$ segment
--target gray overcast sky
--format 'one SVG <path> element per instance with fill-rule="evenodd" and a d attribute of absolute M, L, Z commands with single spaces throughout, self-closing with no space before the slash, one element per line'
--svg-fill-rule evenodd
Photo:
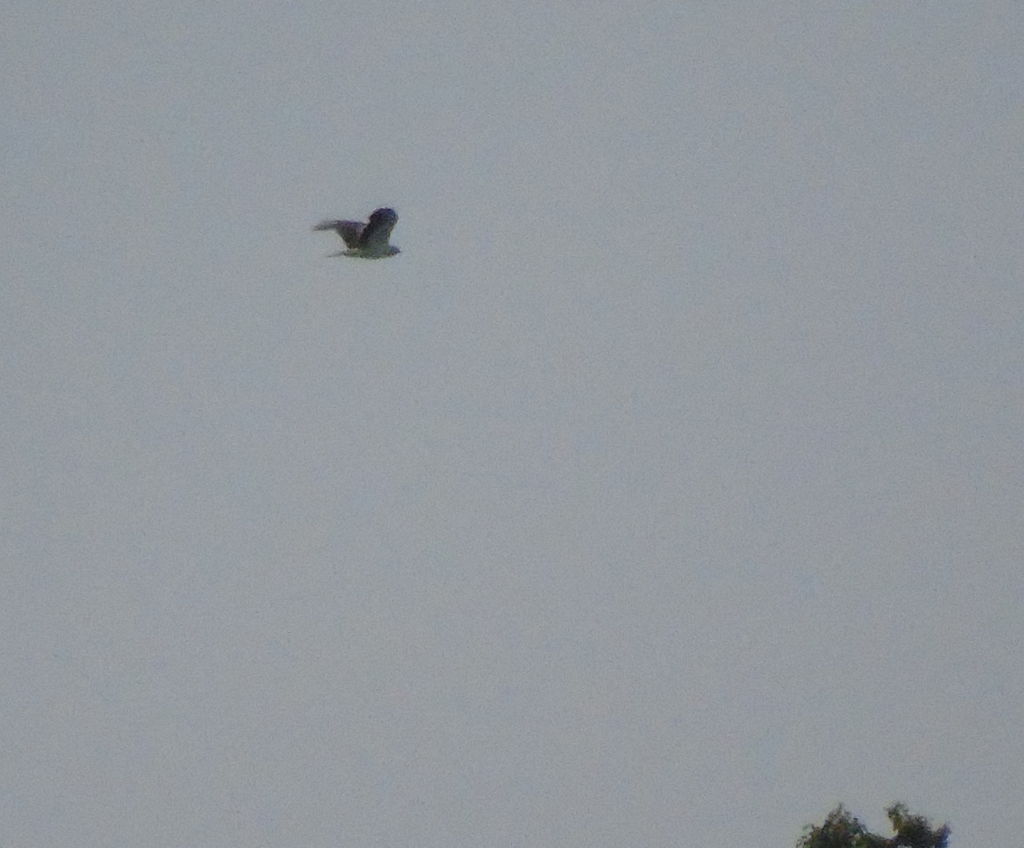
<path fill-rule="evenodd" d="M 786 846 L 840 800 L 878 828 L 892 799 L 954 825 L 954 846 L 1020 846 L 1024 823 L 1024 532 L 1022 528 L 1024 6 L 1015 2 L 394 2 L 7 2 L 3 28 L 2 393 L 4 398 L 0 810 L 4 848 L 235 846 Z M 321 218 L 361 216 L 384 203 L 398 209 L 398 258 L 375 262 L 324 258 L 341 242 L 309 227 Z"/>

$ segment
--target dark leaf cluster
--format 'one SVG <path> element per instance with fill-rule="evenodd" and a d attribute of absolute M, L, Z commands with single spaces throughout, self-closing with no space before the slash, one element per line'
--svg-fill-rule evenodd
<path fill-rule="evenodd" d="M 872 833 L 841 804 L 827 815 L 823 824 L 819 826 L 808 826 L 797 844 L 797 848 L 947 848 L 950 830 L 947 824 L 934 829 L 926 817 L 910 814 L 905 804 L 895 803 L 885 810 L 895 835 L 888 837 Z"/>

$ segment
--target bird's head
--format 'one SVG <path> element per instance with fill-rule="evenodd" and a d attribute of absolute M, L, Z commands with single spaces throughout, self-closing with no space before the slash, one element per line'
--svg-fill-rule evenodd
<path fill-rule="evenodd" d="M 377 224 L 390 223 L 393 225 L 398 219 L 397 213 L 391 208 L 384 207 L 376 209 L 369 217 L 369 222 Z"/>

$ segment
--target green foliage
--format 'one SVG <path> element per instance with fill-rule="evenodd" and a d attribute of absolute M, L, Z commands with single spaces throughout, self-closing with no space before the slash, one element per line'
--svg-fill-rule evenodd
<path fill-rule="evenodd" d="M 907 846 L 907 848 L 947 848 L 950 827 L 946 824 L 933 830 L 928 820 L 922 816 L 909 814 L 906 805 L 901 803 L 894 803 L 885 810 L 892 824 L 895 835 L 888 843 L 893 846 Z"/>
<path fill-rule="evenodd" d="M 807 826 L 802 837 L 797 841 L 797 848 L 947 848 L 950 830 L 947 824 L 933 830 L 929 821 L 923 816 L 910 814 L 904 803 L 895 803 L 886 809 L 895 836 L 887 837 L 869 832 L 861 822 L 840 804 L 826 816 L 824 823 L 819 826 Z"/>

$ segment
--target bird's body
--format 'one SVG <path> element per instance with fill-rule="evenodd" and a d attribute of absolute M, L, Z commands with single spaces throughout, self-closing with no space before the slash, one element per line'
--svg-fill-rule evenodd
<path fill-rule="evenodd" d="M 348 249 L 331 255 L 366 258 L 383 258 L 395 255 L 400 252 L 399 248 L 388 243 L 389 237 L 399 217 L 392 208 L 380 208 L 372 212 L 367 223 L 344 220 L 325 220 L 313 227 L 315 231 L 335 230 L 344 241 Z"/>

